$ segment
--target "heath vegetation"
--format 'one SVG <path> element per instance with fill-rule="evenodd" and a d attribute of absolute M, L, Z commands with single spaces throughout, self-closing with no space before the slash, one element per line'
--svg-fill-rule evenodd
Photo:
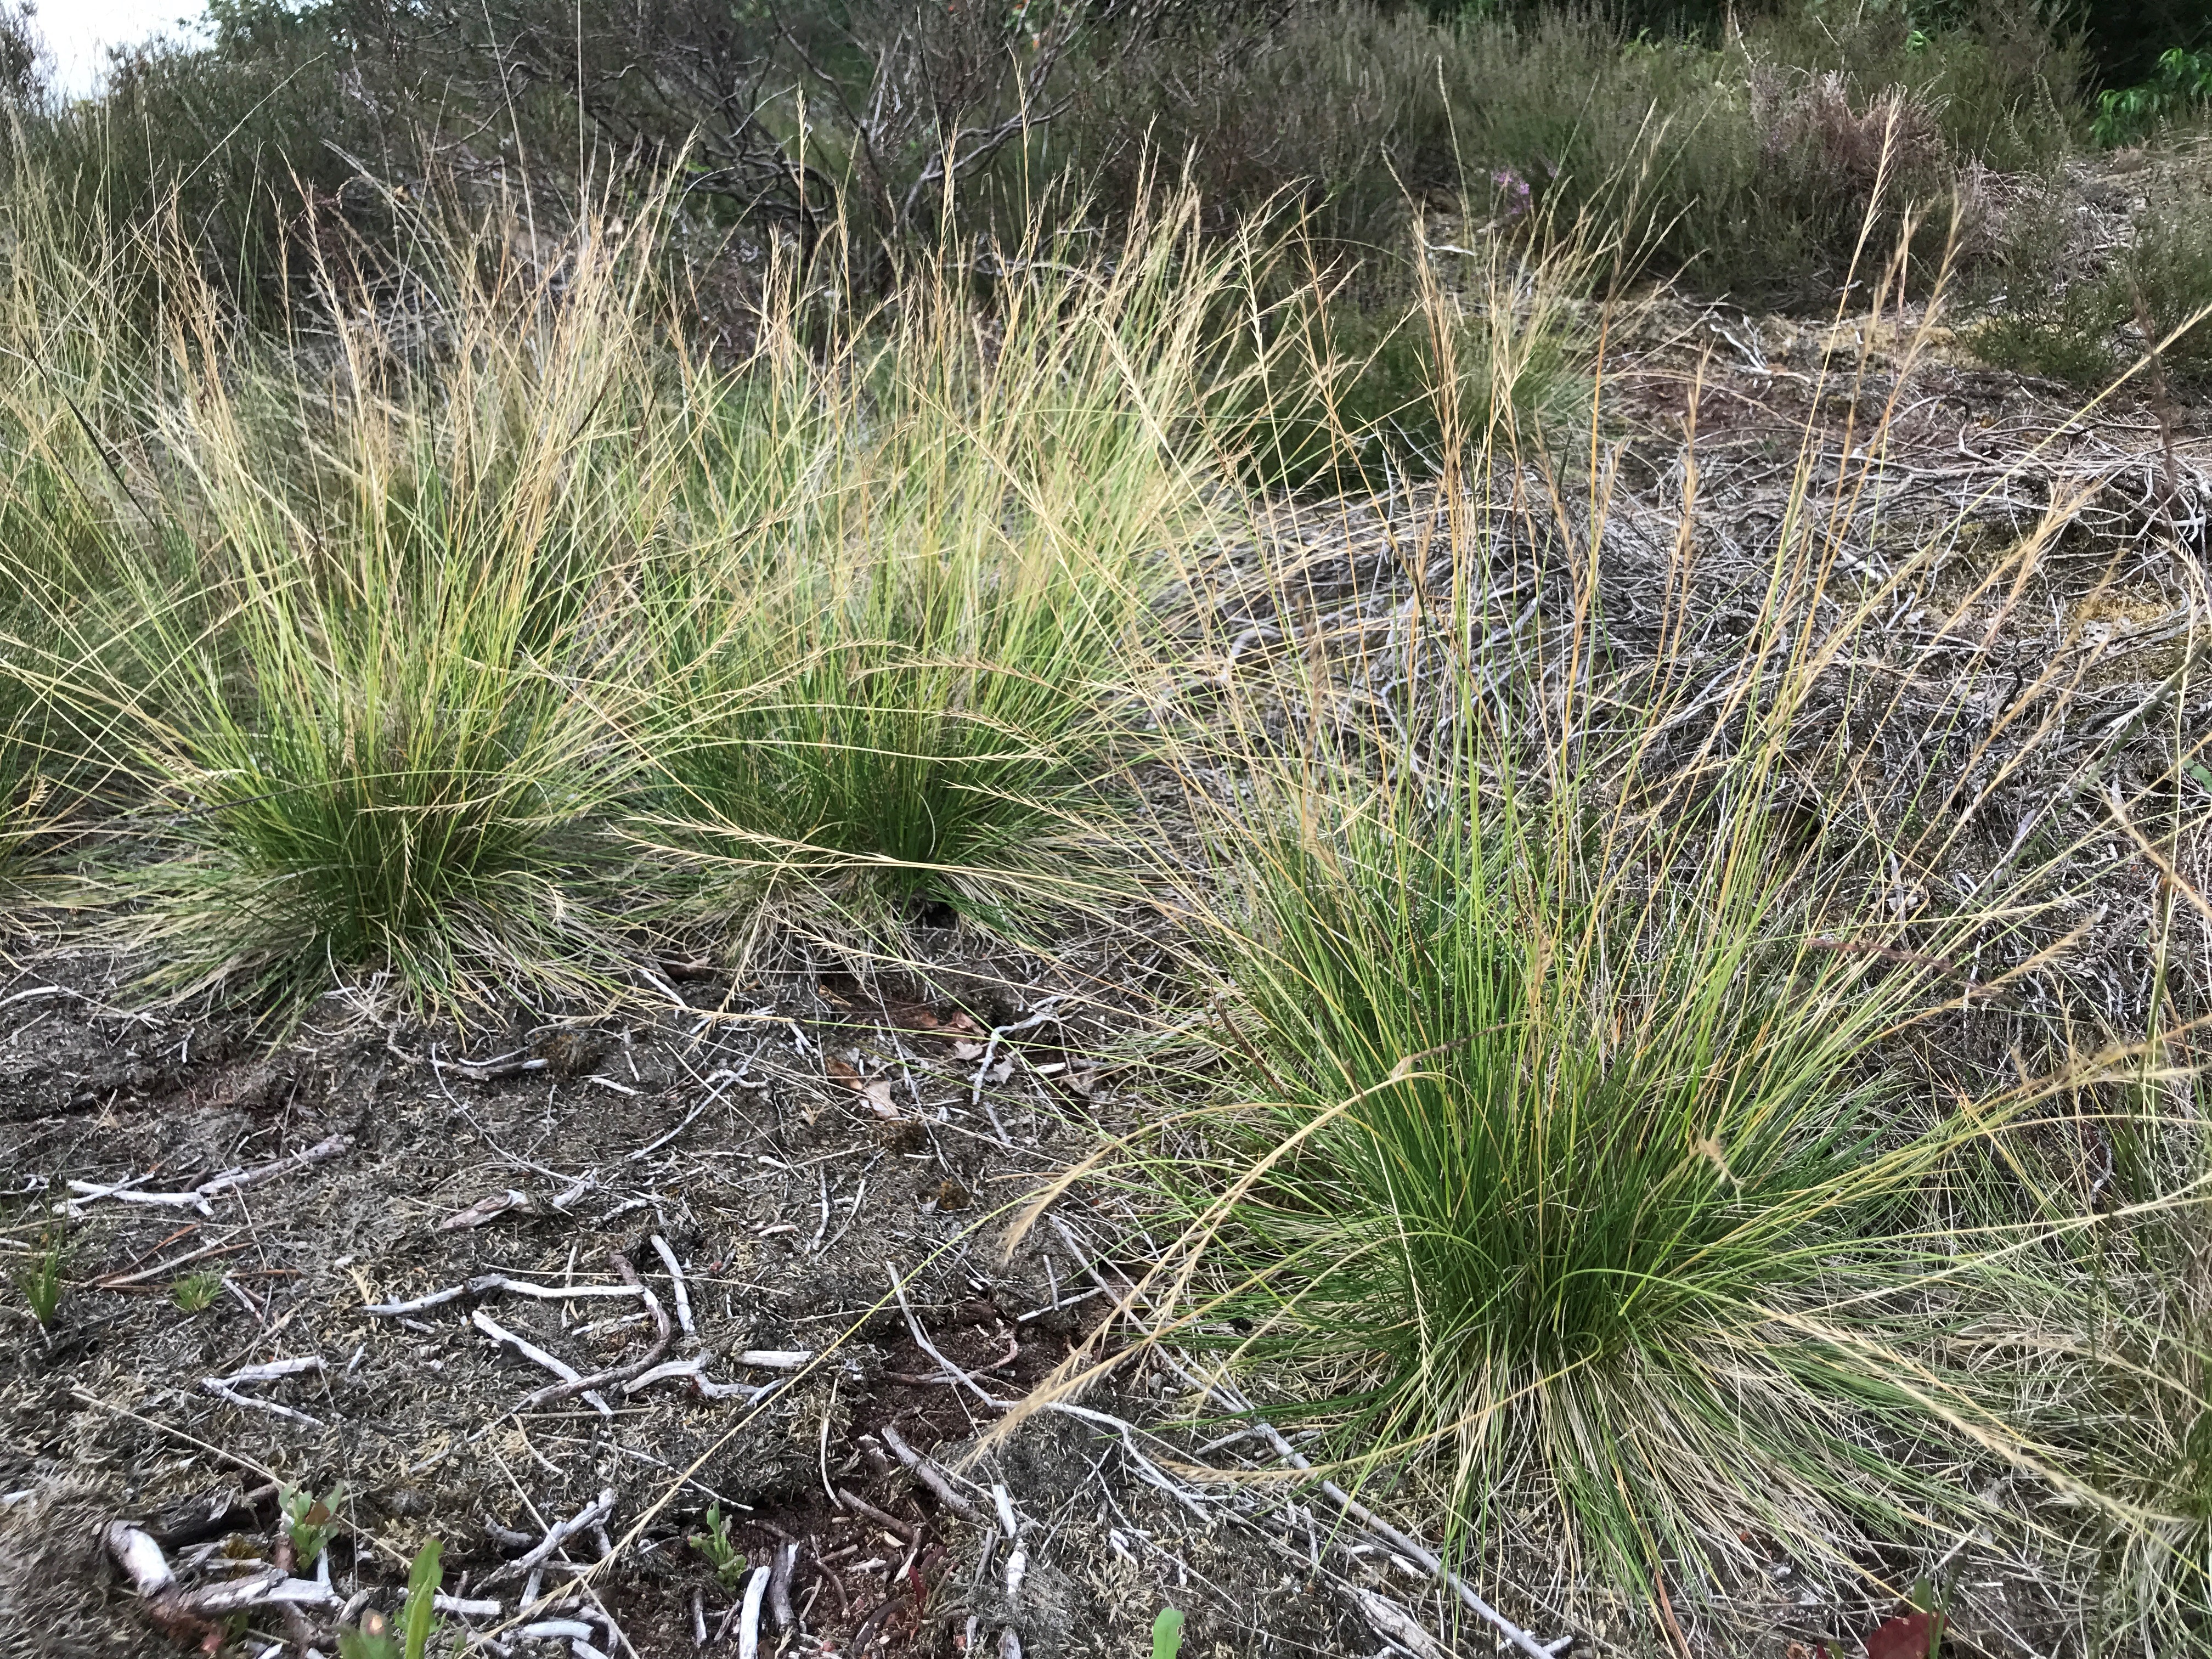
<path fill-rule="evenodd" d="M 1012 6 L 216 0 L 204 34 L 121 55 L 94 99 L 50 90 L 23 13 L 0 15 L 0 901 L 7 1110 L 23 1413 L 100 1411 L 257 1471 L 233 1509 L 100 1534 L 158 1625 L 216 1650 L 241 1627 L 409 1659 L 459 1638 L 757 1648 L 766 1630 L 914 1653 L 1165 1651 L 1315 1650 L 1701 1652 L 2212 1652 L 2212 1350 L 2204 1042 L 2212 1012 L 2212 453 L 2199 400 L 2212 373 L 2212 44 L 2189 6 L 1389 4 L 1378 0 L 1034 0 Z M 0 1466 L 29 1526 L 123 1488 L 59 1486 L 62 1431 Z M 21 1621 L 66 1578 L 5 1571 L 0 1615 Z M 192 1554 L 223 1529 L 265 1533 L 276 1565 Z M 513 1406 L 478 1345 L 559 1379 Z M 1050 1425 L 1091 1439 L 1063 1483 L 1036 1448 Z M 1261 1608 L 1285 1571 L 1322 1612 Z"/>

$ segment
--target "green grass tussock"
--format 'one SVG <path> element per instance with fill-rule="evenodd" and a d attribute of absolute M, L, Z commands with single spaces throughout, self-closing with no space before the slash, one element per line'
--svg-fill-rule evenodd
<path fill-rule="evenodd" d="M 628 538 L 653 511 L 650 481 L 623 474 L 640 416 L 634 260 L 583 235 L 558 299 L 514 277 L 448 313 L 452 348 L 428 366 L 404 369 L 385 359 L 373 311 L 315 369 L 224 338 L 215 298 L 184 278 L 168 350 L 148 366 L 136 451 L 160 457 L 131 488 L 143 529 L 119 572 L 132 620 L 74 620 L 58 586 L 45 620 L 64 701 L 137 782 L 139 854 L 109 874 L 131 904 L 122 931 L 166 995 L 216 992 L 293 1006 L 338 977 L 389 974 L 411 1000 L 456 1014 L 549 988 L 574 994 L 600 985 L 615 951 L 593 890 L 587 828 L 629 769 L 594 690 L 617 648 L 602 613 Z"/>
<path fill-rule="evenodd" d="M 1062 248 L 1006 257 L 988 338 L 957 301 L 957 283 L 939 273 L 879 325 L 856 329 L 823 361 L 803 352 L 780 307 L 750 374 L 694 387 L 692 539 L 647 567 L 643 589 L 653 690 L 641 743 L 654 757 L 654 803 L 629 831 L 696 872 L 697 902 L 738 914 L 793 896 L 878 939 L 917 904 L 945 903 L 989 925 L 1100 896 L 1115 856 L 1103 838 L 1121 771 L 1137 753 L 1151 611 L 1209 519 L 1203 478 L 1184 459 L 1206 372 L 1205 318 L 1234 263 L 1191 240 L 1186 201 L 1107 276 L 1085 273 Z"/>
<path fill-rule="evenodd" d="M 1231 835 L 1230 890 L 1240 900 L 1218 922 L 1232 1064 L 1250 1107 L 1220 1139 L 1221 1170 L 1177 1184 L 1214 1253 L 1194 1318 L 1248 1361 L 1329 1378 L 1305 1408 L 1328 1422 L 1334 1455 L 1361 1471 L 1411 1457 L 1437 1471 L 1451 1527 L 1487 1551 L 1536 1531 L 1618 1583 L 1704 1571 L 1747 1525 L 1809 1549 L 1855 1522 L 1895 1525 L 1939 1484 L 1876 1449 L 1926 1437 L 1932 1404 L 1978 1416 L 1985 1407 L 1925 1363 L 1959 1314 L 1907 1310 L 1933 1255 L 1910 1237 L 1910 1201 L 1951 1146 L 1954 1130 L 1914 1133 L 1909 1103 L 1869 1051 L 1921 988 L 1817 948 L 1784 861 L 1755 835 L 1756 811 L 1729 811 L 1712 834 L 1663 848 L 1674 869 L 1646 894 L 1625 887 L 1621 839 L 1591 830 L 1586 799 L 1482 800 L 1472 752 L 1419 791 L 1322 787 L 1255 833 Z M 1850 1304 L 1850 1339 L 1825 1328 Z"/>

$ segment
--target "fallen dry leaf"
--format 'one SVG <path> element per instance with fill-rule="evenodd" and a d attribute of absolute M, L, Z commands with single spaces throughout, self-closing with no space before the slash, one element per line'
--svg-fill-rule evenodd
<path fill-rule="evenodd" d="M 891 1079 L 884 1078 L 871 1081 L 866 1080 L 856 1066 L 842 1060 L 832 1058 L 827 1061 L 825 1070 L 830 1079 L 857 1096 L 879 1117 L 896 1119 L 900 1115 L 892 1100 L 894 1085 Z"/>

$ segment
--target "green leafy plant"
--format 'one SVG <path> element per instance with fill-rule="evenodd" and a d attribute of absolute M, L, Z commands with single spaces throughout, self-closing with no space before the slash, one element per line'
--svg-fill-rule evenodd
<path fill-rule="evenodd" d="M 1178 1609 L 1170 1607 L 1163 1609 L 1154 1621 L 1152 1634 L 1152 1659 L 1179 1659 L 1184 1635 L 1185 1614 Z"/>
<path fill-rule="evenodd" d="M 2160 56 L 2154 73 L 2148 81 L 2128 88 L 2106 90 L 2100 94 L 2091 133 L 2097 142 L 2110 147 L 2142 142 L 2164 123 L 2181 119 L 2212 108 L 2212 49 L 2193 52 L 2176 46 Z"/>
<path fill-rule="evenodd" d="M 729 1522 L 716 1504 L 710 1504 L 706 1513 L 706 1530 L 689 1534 L 688 1544 L 707 1559 L 724 1588 L 734 1591 L 744 1581 L 750 1567 L 747 1553 L 737 1546 L 731 1537 Z"/>
<path fill-rule="evenodd" d="M 65 1253 L 65 1237 L 58 1221 L 44 1233 L 29 1267 L 15 1273 L 15 1283 L 32 1316 L 42 1328 L 52 1329 L 57 1321 L 64 1294 L 62 1271 Z"/>
<path fill-rule="evenodd" d="M 374 1610 L 364 1616 L 358 1629 L 342 1632 L 339 1639 L 341 1659 L 423 1659 L 438 1624 L 434 1601 L 442 1581 L 441 1544 L 434 1537 L 425 1541 L 412 1564 L 407 1595 L 398 1634 L 394 1635 L 389 1620 Z"/>
<path fill-rule="evenodd" d="M 342 1482 L 320 1497 L 304 1487 L 282 1486 L 279 1494 L 280 1508 L 295 1554 L 297 1571 L 307 1572 L 323 1553 L 341 1524 L 337 1512 L 346 1493 Z"/>
<path fill-rule="evenodd" d="M 170 1296 L 174 1305 L 187 1315 L 198 1314 L 210 1307 L 221 1294 L 223 1280 L 222 1273 L 215 1269 L 203 1268 L 179 1278 L 170 1285 Z"/>

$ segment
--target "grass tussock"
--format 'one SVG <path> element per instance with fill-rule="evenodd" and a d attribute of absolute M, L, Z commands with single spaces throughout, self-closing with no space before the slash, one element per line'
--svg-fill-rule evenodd
<path fill-rule="evenodd" d="M 2201 1328 L 2147 1289 L 2188 1247 L 2170 1228 L 2199 1204 L 2193 1167 L 2143 1168 L 2110 1233 L 2081 1203 L 2049 1144 L 2088 1098 L 2116 1138 L 2144 1127 L 2113 1091 L 2188 1091 L 2188 1040 L 2058 1046 L 2045 1071 L 1931 1071 L 1932 1030 L 1960 1006 L 1959 963 L 1991 952 L 2039 962 L 2035 919 L 2063 907 L 2072 846 L 1900 902 L 1898 874 L 1970 859 L 1957 822 L 1902 782 L 1856 787 L 1864 810 L 1808 826 L 1803 791 L 1856 776 L 1890 722 L 1923 748 L 1950 738 L 1852 690 L 1891 596 L 1936 545 L 1871 585 L 1840 575 L 1854 485 L 1799 471 L 1753 563 L 1753 605 L 1723 653 L 1704 657 L 1665 619 L 1651 655 L 1608 644 L 1601 492 L 1577 498 L 1503 401 L 1474 404 L 1443 481 L 1393 552 L 1407 588 L 1387 630 L 1277 593 L 1266 666 L 1224 672 L 1227 704 L 1181 728 L 1201 873 L 1181 887 L 1209 1015 L 1175 1024 L 1161 1064 L 1190 1107 L 1133 1135 L 1072 1179 L 1102 1182 L 1132 1230 L 1140 1341 L 1200 1356 L 1277 1422 L 1308 1425 L 1315 1462 L 1371 1491 L 1392 1491 L 1477 1560 L 1520 1560 L 1570 1600 L 1601 1585 L 1627 1589 L 1655 1619 L 1716 1618 L 1784 1559 L 1821 1579 L 1900 1547 L 1925 1562 L 1966 1534 L 2041 1559 L 2110 1547 L 2134 1580 L 2126 1626 L 2179 1632 L 2203 1607 L 2194 1436 L 2203 1407 Z M 1686 620 L 1699 605 L 1694 495 L 1644 614 Z M 1533 599 L 1492 591 L 1500 542 L 1540 547 Z M 2029 580 L 2063 528 L 2055 517 L 1982 581 Z M 1875 729 L 1838 751 L 1821 710 L 1856 704 Z M 2143 1399 L 2150 1435 L 2101 1416 L 2115 1392 Z M 1069 1389 L 1126 1361 L 1077 1355 L 1061 1372 Z M 2116 1294 L 2105 1249 L 2121 1234 L 2139 1251 Z M 1488 307 L 1509 343 L 1538 313 Z M 1254 629 L 1217 644 L 1233 665 Z"/>
<path fill-rule="evenodd" d="M 1115 857 L 1101 830 L 1139 732 L 1149 613 L 1176 571 L 1168 550 L 1204 536 L 1210 514 L 1200 477 L 1178 453 L 1206 401 L 1207 317 L 1231 261 L 1197 250 L 1182 209 L 1145 235 L 1109 276 L 1077 270 L 1073 249 L 1042 249 L 999 283 L 988 336 L 959 302 L 957 280 L 940 271 L 920 286 L 913 301 L 822 356 L 805 350 L 782 305 L 748 375 L 691 388 L 690 546 L 648 562 L 641 576 L 652 687 L 640 741 L 653 757 L 653 805 L 628 830 L 690 873 L 692 905 L 743 919 L 798 902 L 880 939 L 917 906 L 947 905 L 989 926 L 1098 896 Z"/>

